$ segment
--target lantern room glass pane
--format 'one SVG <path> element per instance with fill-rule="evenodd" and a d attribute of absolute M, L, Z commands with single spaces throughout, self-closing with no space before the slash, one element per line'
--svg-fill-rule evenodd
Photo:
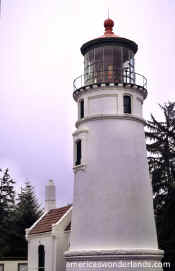
<path fill-rule="evenodd" d="M 134 69 L 135 64 L 134 59 L 134 54 L 131 50 L 130 52 L 130 58 L 129 62 L 130 68 L 131 79 L 131 83 L 135 83 L 135 72 L 134 74 L 135 71 L 135 67 Z"/>
<path fill-rule="evenodd" d="M 117 83 L 135 83 L 134 62 L 134 55 L 133 51 L 125 47 L 114 45 L 105 45 L 105 46 L 94 48 L 88 51 L 85 56 L 84 61 L 84 71 L 85 75 L 84 76 L 85 84 L 101 83 L 103 82 L 108 83 L 112 82 Z"/>
<path fill-rule="evenodd" d="M 123 48 L 123 58 L 122 65 L 123 73 L 123 77 L 124 83 L 133 83 L 135 82 L 134 65 L 134 55 L 132 51 L 127 48 Z"/>
<path fill-rule="evenodd" d="M 88 78 L 89 68 L 90 63 L 89 60 L 89 53 L 88 51 L 84 58 L 84 78 L 85 82 L 86 82 Z"/>
<path fill-rule="evenodd" d="M 111 65 L 113 65 L 113 47 L 111 46 L 104 46 L 104 71 L 107 71 L 108 70 L 108 66 Z"/>
<path fill-rule="evenodd" d="M 93 49 L 89 51 L 89 65 L 92 66 L 93 66 L 94 62 L 94 49 Z"/>
<path fill-rule="evenodd" d="M 130 60 L 129 54 L 129 50 L 127 48 L 123 48 L 123 55 L 122 68 L 125 69 L 129 69 L 129 58 Z"/>
<path fill-rule="evenodd" d="M 88 52 L 84 57 L 84 71 L 86 71 L 88 64 Z"/>
<path fill-rule="evenodd" d="M 122 66 L 122 48 L 120 47 L 114 47 L 113 52 L 113 60 L 114 68 L 115 70 L 121 68 Z"/>
<path fill-rule="evenodd" d="M 104 48 L 102 47 L 98 47 L 100 48 L 95 48 L 95 53 L 94 51 L 95 57 L 95 65 L 94 70 L 95 72 L 94 77 L 94 81 L 98 83 L 103 81 L 103 73 L 104 57 Z"/>
<path fill-rule="evenodd" d="M 90 50 L 85 56 L 85 62 L 84 77 L 85 83 L 89 84 L 93 83 L 94 75 L 94 49 Z"/>
<path fill-rule="evenodd" d="M 100 63 L 104 62 L 103 61 L 103 47 L 98 47 L 100 48 L 95 48 L 94 54 L 95 56 L 95 64 Z"/>
<path fill-rule="evenodd" d="M 104 46 L 104 82 L 112 82 L 113 80 L 113 46 Z"/>
<path fill-rule="evenodd" d="M 122 82 L 122 48 L 120 47 L 114 47 L 113 56 L 113 70 L 114 74 L 113 76 L 114 78 L 114 82 Z"/>

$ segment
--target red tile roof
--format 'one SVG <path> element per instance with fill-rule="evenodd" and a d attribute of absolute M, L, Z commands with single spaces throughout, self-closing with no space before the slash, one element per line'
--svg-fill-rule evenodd
<path fill-rule="evenodd" d="M 70 205 L 63 207 L 49 210 L 49 212 L 44 215 L 44 216 L 34 227 L 30 232 L 29 234 L 36 234 L 40 233 L 49 232 L 52 230 L 52 224 L 54 224 L 58 222 L 69 209 L 72 205 Z"/>

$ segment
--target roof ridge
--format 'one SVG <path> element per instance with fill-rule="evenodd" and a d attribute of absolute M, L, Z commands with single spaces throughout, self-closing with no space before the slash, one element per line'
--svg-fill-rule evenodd
<path fill-rule="evenodd" d="M 72 205 L 73 204 L 69 204 L 61 207 L 54 208 L 49 210 L 48 212 L 51 210 L 55 210 L 62 209 L 67 207 L 71 207 Z"/>

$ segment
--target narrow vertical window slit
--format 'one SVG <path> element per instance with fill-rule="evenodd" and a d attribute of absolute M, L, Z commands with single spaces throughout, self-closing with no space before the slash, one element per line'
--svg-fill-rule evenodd
<path fill-rule="evenodd" d="M 81 119 L 84 118 L 84 100 L 81 100 L 80 103 L 80 117 Z"/>
<path fill-rule="evenodd" d="M 124 109 L 124 113 L 132 114 L 131 113 L 131 97 L 129 95 L 125 95 L 123 99 Z"/>
<path fill-rule="evenodd" d="M 80 165 L 81 164 L 81 160 L 82 152 L 81 154 L 82 151 L 81 140 L 78 140 L 76 143 L 76 160 L 75 165 Z"/>

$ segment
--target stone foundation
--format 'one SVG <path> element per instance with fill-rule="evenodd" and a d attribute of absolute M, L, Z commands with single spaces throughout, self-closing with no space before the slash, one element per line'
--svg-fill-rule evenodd
<path fill-rule="evenodd" d="M 153 250 L 148 250 L 135 249 L 131 250 L 97 250 L 87 251 L 83 250 L 81 251 L 68 251 L 65 253 L 66 267 L 66 271 L 107 271 L 111 270 L 135 271 L 141 270 L 146 271 L 161 271 L 163 270 L 161 262 L 163 255 L 163 251 L 157 249 Z"/>

